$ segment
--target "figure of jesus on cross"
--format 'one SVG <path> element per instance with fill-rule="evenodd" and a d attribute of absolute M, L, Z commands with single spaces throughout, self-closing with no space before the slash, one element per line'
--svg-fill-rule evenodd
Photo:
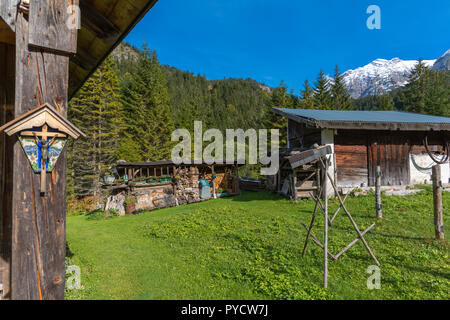
<path fill-rule="evenodd" d="M 40 150 L 41 157 L 40 161 L 41 165 L 40 191 L 41 195 L 45 196 L 46 190 L 46 176 L 47 164 L 49 157 L 49 149 L 57 138 L 66 138 L 67 135 L 56 132 L 52 132 L 48 131 L 48 127 L 46 123 L 42 128 L 41 132 L 32 131 L 28 132 L 23 132 L 22 135 L 27 136 L 34 136 L 37 145 Z"/>

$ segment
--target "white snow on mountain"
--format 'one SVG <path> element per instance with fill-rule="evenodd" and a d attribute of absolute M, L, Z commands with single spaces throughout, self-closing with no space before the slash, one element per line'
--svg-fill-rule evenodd
<path fill-rule="evenodd" d="M 365 96 L 381 94 L 403 86 L 407 84 L 408 75 L 418 61 L 413 60 L 404 60 L 397 58 L 390 59 L 392 60 L 377 59 L 365 66 L 353 70 L 349 70 L 342 74 L 350 94 L 354 98 L 365 97 Z M 436 60 L 423 60 L 424 64 L 430 68 L 435 64 Z"/>
<path fill-rule="evenodd" d="M 434 70 L 450 70 L 450 49 L 449 49 L 436 61 L 432 68 Z"/>

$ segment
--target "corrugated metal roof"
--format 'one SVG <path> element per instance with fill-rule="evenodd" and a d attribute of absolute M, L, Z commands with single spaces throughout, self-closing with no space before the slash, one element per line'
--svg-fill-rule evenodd
<path fill-rule="evenodd" d="M 327 129 L 379 130 L 425 131 L 450 131 L 450 117 L 445 117 L 394 111 L 351 111 L 329 110 L 294 109 L 278 108 L 274 108 L 272 111 L 277 114 L 285 117 L 296 122 L 303 123 L 308 127 Z"/>
<path fill-rule="evenodd" d="M 295 109 L 279 108 L 282 112 L 309 119 L 320 121 L 334 121 L 365 122 L 404 123 L 431 123 L 450 124 L 450 117 L 437 116 L 395 111 L 352 111 L 330 110 Z"/>

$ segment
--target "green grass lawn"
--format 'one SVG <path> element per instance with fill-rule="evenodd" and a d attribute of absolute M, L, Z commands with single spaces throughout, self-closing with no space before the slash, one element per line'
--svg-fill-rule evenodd
<path fill-rule="evenodd" d="M 132 216 L 95 219 L 84 216 L 67 217 L 67 241 L 72 263 L 80 267 L 82 275 L 82 290 L 66 291 L 66 299 L 448 299 L 450 276 L 448 242 L 434 240 L 432 196 L 429 186 L 421 195 L 401 197 L 383 197 L 384 220 L 376 221 L 374 209 L 374 195 L 347 199 L 348 207 L 361 230 L 376 222 L 375 227 L 365 237 L 381 264 L 381 290 L 367 290 L 367 267 L 374 264 L 360 241 L 338 260 L 329 262 L 329 289 L 323 289 L 323 251 L 311 241 L 306 257 L 302 259 L 301 254 L 306 233 L 300 222 L 309 223 L 314 203 L 311 199 L 294 203 L 267 192 L 255 193 L 247 192 L 240 196 L 148 212 Z M 341 211 L 330 229 L 329 249 L 335 255 L 357 236 L 346 215 Z M 450 194 L 444 193 L 445 226 L 449 226 Z M 323 217 L 319 215 L 314 233 L 320 240 L 323 236 Z M 338 203 L 333 201 L 329 211 L 333 212 Z"/>

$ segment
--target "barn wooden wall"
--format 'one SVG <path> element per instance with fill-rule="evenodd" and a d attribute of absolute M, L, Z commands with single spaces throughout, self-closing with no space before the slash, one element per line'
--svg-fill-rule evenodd
<path fill-rule="evenodd" d="M 11 251 L 11 223 L 12 181 L 11 176 L 5 173 L 12 170 L 12 156 L 13 151 L 14 137 L 8 137 L 4 134 L 0 136 L 0 284 L 3 289 L 3 295 L 0 299 L 10 299 L 10 273 Z M 14 87 L 15 79 L 15 46 L 0 43 L 0 126 L 10 121 L 14 118 L 14 107 L 15 91 Z"/>
<path fill-rule="evenodd" d="M 442 142 L 450 140 L 450 132 L 396 131 L 368 130 L 337 130 L 334 140 L 338 185 L 343 186 L 357 186 L 364 185 L 374 186 L 376 167 L 381 165 L 382 175 L 382 185 L 407 185 L 411 182 L 410 171 L 410 154 L 424 154 L 423 138 L 427 135 L 429 141 L 430 149 L 434 151 L 442 150 Z M 289 120 L 289 139 L 291 148 L 300 147 L 309 147 L 314 143 L 320 143 L 320 129 L 312 128 L 307 128 L 302 124 Z"/>
<path fill-rule="evenodd" d="M 340 131 L 335 137 L 335 149 L 337 173 L 337 178 L 340 185 L 348 185 L 346 184 L 355 185 L 368 184 L 368 175 L 369 171 L 368 166 L 368 137 L 366 133 L 362 132 L 357 133 L 349 131 Z"/>

